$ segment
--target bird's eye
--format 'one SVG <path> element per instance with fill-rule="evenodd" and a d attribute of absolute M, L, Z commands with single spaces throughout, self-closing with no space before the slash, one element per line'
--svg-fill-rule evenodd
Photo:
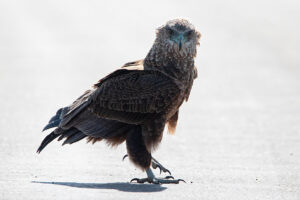
<path fill-rule="evenodd" d="M 192 35 L 193 31 L 191 30 L 189 31 L 188 31 L 185 33 L 183 34 L 188 38 L 190 38 Z"/>
<path fill-rule="evenodd" d="M 173 29 L 169 28 L 168 27 L 167 31 L 170 36 L 173 35 L 174 35 L 175 31 Z"/>

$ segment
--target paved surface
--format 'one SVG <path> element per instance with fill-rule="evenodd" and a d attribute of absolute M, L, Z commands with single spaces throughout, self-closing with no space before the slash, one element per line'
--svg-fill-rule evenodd
<path fill-rule="evenodd" d="M 0 199 L 184 199 L 263 199 L 281 199 L 300 200 L 300 58 L 299 1 L 251 1 L 236 3 L 238 1 L 207 1 L 203 3 L 188 1 L 175 1 L 121 2 L 101 3 L 97 1 L 4 1 L 0 2 L 0 143 Z M 166 21 L 177 17 L 185 17 L 191 20 L 203 35 L 197 61 L 199 69 L 199 77 L 194 86 L 190 100 L 181 110 L 179 126 L 175 136 L 165 135 L 162 144 L 154 156 L 171 170 L 175 177 L 185 179 L 187 184 L 157 186 L 148 184 L 140 185 L 127 183 L 131 178 L 146 176 L 127 161 L 121 162 L 122 157 L 125 153 L 124 145 L 112 150 L 103 143 L 91 145 L 82 141 L 74 145 L 61 147 L 60 143 L 56 142 L 50 145 L 39 156 L 34 152 L 46 134 L 40 132 L 43 126 L 59 107 L 69 104 L 85 90 L 103 76 L 127 62 L 144 57 L 154 40 L 154 29 Z"/>

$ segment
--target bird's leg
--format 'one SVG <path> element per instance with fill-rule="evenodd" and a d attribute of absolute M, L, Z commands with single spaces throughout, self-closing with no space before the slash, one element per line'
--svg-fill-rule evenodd
<path fill-rule="evenodd" d="M 151 169 L 149 167 L 147 170 L 146 168 L 147 178 L 140 178 L 142 179 L 136 178 L 133 179 L 129 182 L 137 181 L 137 183 L 144 183 L 146 182 L 156 184 L 177 184 L 181 181 L 186 182 L 182 179 L 174 179 L 174 177 L 170 176 L 168 176 L 164 178 L 156 178 L 153 173 Z"/>
<path fill-rule="evenodd" d="M 156 158 L 151 157 L 151 165 L 153 169 L 159 168 L 160 172 L 160 175 L 162 171 L 166 173 L 166 172 L 170 174 L 171 176 L 171 172 L 167 169 L 155 159 Z M 126 154 L 123 158 L 122 160 L 124 161 L 125 158 L 129 156 Z"/>

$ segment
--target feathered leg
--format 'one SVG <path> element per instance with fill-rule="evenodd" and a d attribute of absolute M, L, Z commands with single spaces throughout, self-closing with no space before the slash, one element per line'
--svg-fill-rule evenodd
<path fill-rule="evenodd" d="M 136 128 L 131 129 L 128 133 L 126 138 L 126 142 L 127 150 L 129 158 L 135 165 L 143 170 L 144 170 L 150 167 L 151 161 L 151 155 L 148 151 L 144 143 L 143 138 L 141 132 L 141 127 L 139 126 L 134 127 Z"/>
<path fill-rule="evenodd" d="M 126 138 L 127 150 L 129 158 L 135 165 L 146 171 L 147 175 L 147 178 L 143 178 L 141 179 L 135 178 L 130 181 L 137 181 L 137 183 L 143 183 L 147 182 L 157 184 L 168 184 L 173 183 L 177 184 L 181 181 L 185 181 L 181 179 L 175 179 L 171 176 L 168 176 L 164 178 L 156 178 L 150 168 L 151 162 L 153 159 L 146 146 L 143 139 L 142 130 L 140 126 L 137 126 L 128 133 Z M 156 166 L 160 165 L 156 160 Z"/>

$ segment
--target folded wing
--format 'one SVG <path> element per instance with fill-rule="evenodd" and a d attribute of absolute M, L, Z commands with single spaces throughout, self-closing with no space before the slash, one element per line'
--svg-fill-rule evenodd
<path fill-rule="evenodd" d="M 97 88 L 90 97 L 90 103 L 87 108 L 99 117 L 121 121 L 127 123 L 140 124 L 140 123 L 166 111 L 180 94 L 181 91 L 180 86 L 174 79 L 158 71 L 124 70 L 125 69 L 115 71 L 116 76 L 111 75 L 111 77 L 100 81 L 96 86 Z"/>

